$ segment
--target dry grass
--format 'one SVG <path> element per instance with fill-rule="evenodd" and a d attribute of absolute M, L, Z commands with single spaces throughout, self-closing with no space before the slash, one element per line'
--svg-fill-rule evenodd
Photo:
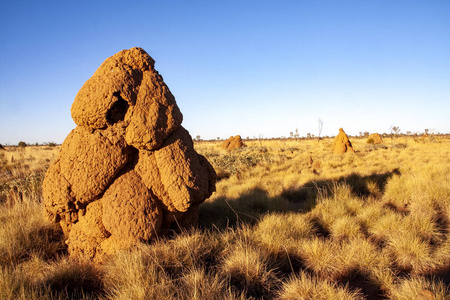
<path fill-rule="evenodd" d="M 41 202 L 41 183 L 45 170 L 57 154 L 58 148 L 40 147 L 10 148 L 0 153 L 1 166 L 0 191 L 0 299 L 296 299 L 413 299 L 419 295 L 449 300 L 450 267 L 450 137 L 397 138 L 394 145 L 388 140 L 385 147 L 370 145 L 363 139 L 351 139 L 357 153 L 334 156 L 329 149 L 333 140 L 300 140 L 246 141 L 248 147 L 230 152 L 221 149 L 219 141 L 195 143 L 196 150 L 206 156 L 220 175 L 216 193 L 200 207 L 200 228 L 127 251 L 119 253 L 101 266 L 67 258 L 60 230 L 43 220 Z"/>
<path fill-rule="evenodd" d="M 59 151 L 60 147 L 38 146 L 28 146 L 26 147 L 5 147 L 5 150 L 0 150 L 0 202 L 9 202 L 6 204 L 12 204 L 15 202 L 20 202 L 24 197 L 32 200 L 39 201 L 41 195 L 41 185 L 46 171 L 50 164 L 56 157 Z"/>
<path fill-rule="evenodd" d="M 308 299 L 326 300 L 331 299 L 353 300 L 358 299 L 364 299 L 358 292 L 350 291 L 347 286 L 341 287 L 328 280 L 319 280 L 316 278 L 312 278 L 304 272 L 300 272 L 300 273 L 284 282 L 279 294 L 278 299 L 283 300 Z"/>

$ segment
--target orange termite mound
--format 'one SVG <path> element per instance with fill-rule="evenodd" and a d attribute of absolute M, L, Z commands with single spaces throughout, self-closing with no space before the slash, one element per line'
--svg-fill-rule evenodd
<path fill-rule="evenodd" d="M 368 136 L 367 143 L 376 144 L 383 144 L 383 141 L 381 137 L 378 133 L 373 133 Z"/>
<path fill-rule="evenodd" d="M 216 174 L 209 162 L 194 150 L 191 136 L 181 125 L 183 117 L 170 90 L 154 67 L 155 62 L 142 48 L 132 48 L 118 53 L 107 59 L 86 82 L 76 96 L 71 109 L 72 117 L 77 126 L 65 139 L 58 157 L 48 170 L 43 183 L 45 214 L 50 221 L 60 224 L 66 237 L 69 254 L 99 261 L 106 255 L 132 246 L 139 242 L 148 242 L 174 228 L 193 226 L 198 219 L 198 206 L 215 191 Z"/>
<path fill-rule="evenodd" d="M 243 147 L 245 146 L 240 135 L 235 135 L 237 136 L 232 136 L 223 142 L 221 146 L 224 149 L 228 150 L 232 150 Z"/>
<path fill-rule="evenodd" d="M 335 138 L 333 142 L 332 149 L 333 153 L 338 154 L 340 154 L 348 152 L 355 152 L 349 139 L 347 135 L 342 128 L 339 128 L 339 133 Z"/>

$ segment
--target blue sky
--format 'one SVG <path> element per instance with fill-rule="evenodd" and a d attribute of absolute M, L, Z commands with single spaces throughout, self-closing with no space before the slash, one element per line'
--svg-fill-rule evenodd
<path fill-rule="evenodd" d="M 318 134 L 318 118 L 323 120 L 323 135 L 336 135 L 340 126 L 351 135 L 361 132 L 388 132 L 391 125 L 399 126 L 402 131 L 423 132 L 424 128 L 443 133 L 450 133 L 450 1 L 261 1 L 206 0 L 186 1 L 24 1 L 0 0 L 0 144 L 17 144 L 20 140 L 29 143 L 54 141 L 60 143 L 75 126 L 70 115 L 70 108 L 77 92 L 106 58 L 121 50 L 137 46 L 144 48 L 156 61 L 155 65 L 174 95 L 184 116 L 183 125 L 194 137 L 198 135 L 206 139 L 233 135 L 274 137 L 287 136 L 298 127 L 299 135 Z"/>

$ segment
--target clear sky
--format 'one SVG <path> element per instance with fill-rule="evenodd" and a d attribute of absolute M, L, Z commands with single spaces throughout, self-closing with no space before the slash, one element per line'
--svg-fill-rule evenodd
<path fill-rule="evenodd" d="M 340 126 L 351 136 L 363 132 L 388 132 L 392 125 L 399 126 L 402 131 L 422 132 L 426 128 L 436 132 L 450 133 L 450 1 L 402 1 L 398 0 L 334 1 L 195 0 L 135 1 L 34 1 L 0 0 L 0 144 L 56 142 L 61 143 L 75 126 L 70 115 L 70 108 L 77 92 L 106 58 L 121 50 L 139 46 L 146 50 L 156 61 L 155 65 L 174 95 L 184 116 L 183 126 L 195 137 L 199 135 L 205 139 L 234 135 L 274 137 L 287 136 L 298 127 L 299 135 L 318 134 L 318 118 L 323 120 L 323 135 L 336 135 Z"/>

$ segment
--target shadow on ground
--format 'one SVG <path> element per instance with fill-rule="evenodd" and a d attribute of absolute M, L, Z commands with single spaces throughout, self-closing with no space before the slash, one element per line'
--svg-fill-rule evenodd
<path fill-rule="evenodd" d="M 327 180 L 311 181 L 298 188 L 286 190 L 276 197 L 270 197 L 266 191 L 260 188 L 253 189 L 237 198 L 232 199 L 224 197 L 217 198 L 213 201 L 203 203 L 200 207 L 200 214 L 199 218 L 201 227 L 206 228 L 214 227 L 223 230 L 223 229 L 236 226 L 242 223 L 253 224 L 257 222 L 260 216 L 268 213 L 279 212 L 308 212 L 314 208 L 320 195 L 333 196 L 336 185 L 344 184 L 350 187 L 353 194 L 359 197 L 381 197 L 384 192 L 387 181 L 394 175 L 402 175 L 397 168 L 391 171 L 379 174 L 374 174 L 367 176 L 362 176 L 354 173 L 337 179 Z"/>
<path fill-rule="evenodd" d="M 383 195 L 387 182 L 393 175 L 401 175 L 397 168 L 389 172 L 364 176 L 353 174 L 336 179 L 330 180 L 311 181 L 296 189 L 287 190 L 275 197 L 270 197 L 266 191 L 260 188 L 255 188 L 235 199 L 217 198 L 212 202 L 206 202 L 200 206 L 200 226 L 207 229 L 224 230 L 246 224 L 252 225 L 257 223 L 261 216 L 270 213 L 284 213 L 288 212 L 307 213 L 314 208 L 321 197 L 332 197 L 336 191 L 336 185 L 346 184 L 355 196 L 366 198 L 370 197 L 379 198 Z M 357 270 L 350 272 L 344 277 L 336 279 L 339 285 L 347 286 L 352 290 L 358 290 L 364 294 L 365 299 L 386 299 L 386 295 L 381 290 L 381 286 Z M 311 273 L 304 265 L 302 259 L 293 253 L 285 254 L 269 260 L 275 264 L 273 268 L 286 275 L 293 275 L 300 271 Z M 329 233 L 318 224 L 315 224 L 317 236 L 327 237 Z"/>

